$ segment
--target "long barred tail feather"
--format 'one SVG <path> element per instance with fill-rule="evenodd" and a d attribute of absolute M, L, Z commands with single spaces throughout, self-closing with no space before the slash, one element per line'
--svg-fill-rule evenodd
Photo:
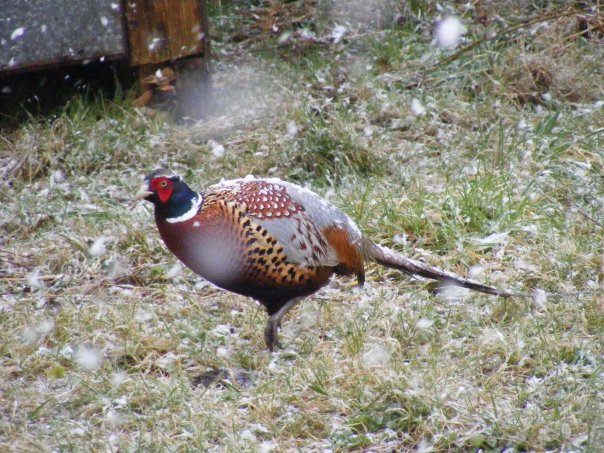
<path fill-rule="evenodd" d="M 475 291 L 501 297 L 529 297 L 530 294 L 499 289 L 481 284 L 450 272 L 445 271 L 418 261 L 407 258 L 389 249 L 367 241 L 366 248 L 368 258 L 384 266 L 402 271 L 410 275 L 423 277 L 439 281 L 440 282 L 469 289 Z"/>

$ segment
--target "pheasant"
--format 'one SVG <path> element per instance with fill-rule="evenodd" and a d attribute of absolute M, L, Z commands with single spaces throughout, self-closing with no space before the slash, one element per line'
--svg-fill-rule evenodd
<path fill-rule="evenodd" d="M 193 271 L 221 288 L 258 300 L 267 310 L 269 318 L 264 331 L 265 342 L 270 351 L 281 346 L 277 333 L 284 315 L 303 298 L 314 293 L 327 284 L 333 274 L 356 276 L 359 285 L 363 285 L 365 262 L 371 261 L 406 273 L 496 296 L 509 297 L 516 294 L 493 288 L 407 258 L 387 248 L 375 244 L 363 235 L 351 218 L 329 202 L 307 189 L 275 178 L 260 179 L 249 176 L 212 185 L 203 192 L 197 193 L 186 184 L 181 176 L 160 168 L 147 176 L 136 198 L 150 201 L 154 206 L 156 226 L 166 247 Z"/>

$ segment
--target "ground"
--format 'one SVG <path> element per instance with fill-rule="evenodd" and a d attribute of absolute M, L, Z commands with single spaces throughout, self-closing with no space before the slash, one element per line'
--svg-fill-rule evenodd
<path fill-rule="evenodd" d="M 310 0 L 287 2 L 211 2 L 215 100 L 205 121 L 179 124 L 166 112 L 132 107 L 132 95 L 109 101 L 98 96 L 76 97 L 50 116 L 33 116 L 0 135 L 1 184 L 0 248 L 0 451 L 405 451 L 531 450 L 598 451 L 604 443 L 604 298 L 603 294 L 604 164 L 604 21 L 601 10 L 535 2 L 427 2 Z M 365 288 L 357 289 L 351 279 L 339 278 L 286 316 L 281 334 L 286 350 L 270 354 L 263 345 L 264 310 L 251 300 L 218 290 L 179 265 L 160 243 L 149 206 L 130 201 L 146 173 L 160 165 L 181 172 L 194 188 L 249 174 L 280 177 L 308 186 L 346 211 L 370 238 L 409 256 L 498 287 L 531 293 L 531 297 L 507 299 L 456 291 L 434 296 L 426 282 L 369 264 Z M 438 23 L 451 15 L 446 28 L 436 32 Z"/>

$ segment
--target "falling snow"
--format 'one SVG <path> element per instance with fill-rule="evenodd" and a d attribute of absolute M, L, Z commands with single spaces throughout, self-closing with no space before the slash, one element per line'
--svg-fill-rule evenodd
<path fill-rule="evenodd" d="M 401 245 L 405 245 L 407 242 L 408 237 L 406 233 L 398 233 L 394 235 L 392 239 L 394 243 Z"/>
<path fill-rule="evenodd" d="M 543 310 L 546 308 L 547 304 L 547 296 L 545 291 L 541 289 L 537 288 L 536 288 L 532 291 L 532 295 L 531 293 L 533 307 L 538 310 Z"/>
<path fill-rule="evenodd" d="M 24 327 L 21 332 L 21 338 L 26 342 L 32 344 L 36 343 L 49 334 L 54 330 L 55 326 L 54 320 L 50 319 L 44 319 L 36 325 L 32 325 Z"/>
<path fill-rule="evenodd" d="M 35 270 L 27 274 L 25 280 L 27 285 L 31 288 L 35 289 L 39 289 L 44 287 L 44 284 L 40 278 L 41 273 L 39 269 L 35 269 Z"/>
<path fill-rule="evenodd" d="M 338 44 L 346 32 L 347 31 L 346 27 L 340 25 L 336 25 L 333 30 L 330 36 L 330 38 L 334 44 Z"/>
<path fill-rule="evenodd" d="M 212 154 L 214 158 L 218 159 L 222 159 L 224 157 L 225 151 L 225 147 L 221 144 L 213 140 L 209 140 L 208 145 L 211 149 Z"/>
<path fill-rule="evenodd" d="M 412 114 L 415 116 L 421 116 L 425 114 L 426 113 L 426 109 L 422 103 L 418 99 L 414 98 L 412 100 L 410 109 Z"/>
<path fill-rule="evenodd" d="M 25 29 L 24 27 L 19 27 L 12 32 L 10 39 L 12 40 L 16 40 L 22 36 L 24 35 Z"/>
<path fill-rule="evenodd" d="M 63 171 L 61 170 L 57 170 L 52 173 L 52 179 L 54 183 L 60 183 L 65 181 L 65 175 Z"/>
<path fill-rule="evenodd" d="M 128 374 L 124 371 L 118 371 L 113 374 L 111 378 L 111 382 L 112 386 L 117 387 L 127 380 L 128 376 Z"/>
<path fill-rule="evenodd" d="M 295 121 L 289 121 L 287 125 L 287 135 L 289 138 L 293 138 L 297 135 L 299 131 L 299 127 Z"/>
<path fill-rule="evenodd" d="M 152 38 L 148 46 L 148 50 L 151 51 L 155 51 L 159 45 L 159 44 L 161 41 L 161 39 L 156 37 L 154 38 Z"/>
<path fill-rule="evenodd" d="M 50 319 L 46 319 L 46 320 L 41 321 L 36 328 L 36 330 L 39 334 L 44 335 L 48 334 L 49 333 L 54 330 L 55 324 L 54 320 Z"/>
<path fill-rule="evenodd" d="M 450 49 L 457 47 L 465 32 L 465 28 L 460 19 L 455 16 L 449 16 L 438 23 L 435 32 L 435 39 L 438 46 L 443 48 Z"/>
<path fill-rule="evenodd" d="M 443 96 L 430 82 L 411 91 L 384 89 L 368 71 L 390 71 L 389 77 L 405 76 L 407 68 L 391 56 L 392 68 L 382 68 L 371 55 L 362 55 L 355 43 L 359 26 L 346 16 L 333 18 L 325 35 L 283 33 L 284 41 L 317 40 L 326 55 L 332 42 L 340 53 L 327 67 L 294 86 L 291 104 L 289 88 L 271 91 L 273 66 L 227 66 L 248 83 L 232 83 L 223 92 L 236 93 L 226 104 L 229 111 L 182 145 L 183 159 L 156 153 L 157 149 L 176 149 L 173 132 L 156 131 L 142 115 L 122 129 L 121 120 L 101 121 L 88 138 L 85 128 L 60 135 L 61 150 L 110 151 L 103 138 L 93 136 L 102 128 L 115 144 L 138 156 L 138 146 L 151 150 L 135 162 L 90 173 L 76 171 L 60 158 L 26 188 L 35 197 L 17 194 L 20 183 L 10 187 L 17 203 L 7 203 L 6 225 L 24 220 L 14 247 L 9 236 L 4 248 L 14 248 L 16 264 L 7 266 L 9 291 L 0 296 L 0 308 L 18 345 L 6 359 L 17 397 L 6 413 L 18 420 L 40 406 L 40 416 L 27 418 L 32 440 L 43 443 L 47 432 L 81 449 L 88 439 L 96 438 L 111 450 L 131 447 L 125 434 L 138 417 L 130 405 L 175 423 L 160 434 L 144 429 L 136 439 L 145 449 L 164 434 L 178 449 L 209 433 L 205 427 L 181 427 L 179 414 L 207 414 L 213 421 L 234 420 L 241 429 L 225 439 L 233 450 L 280 451 L 291 447 L 326 452 L 352 449 L 437 451 L 452 442 L 461 449 L 498 442 L 488 421 L 495 407 L 502 432 L 512 433 L 538 452 L 553 430 L 560 449 L 580 450 L 589 444 L 582 404 L 594 401 L 580 383 L 599 382 L 597 336 L 588 328 L 600 319 L 586 296 L 550 300 L 555 290 L 602 290 L 601 248 L 568 239 L 579 228 L 601 231 L 597 225 L 577 214 L 579 207 L 599 223 L 603 213 L 595 175 L 602 160 L 589 146 L 601 136 L 598 97 L 569 105 L 552 86 L 537 96 L 538 106 L 509 105 L 505 99 L 486 99 L 493 108 L 464 131 L 463 122 L 441 120 L 444 108 L 473 121 L 477 106 L 467 96 L 458 104 L 454 88 Z M 447 287 L 444 298 L 465 303 L 447 304 L 405 277 L 368 265 L 367 284 L 360 293 L 350 293 L 351 280 L 338 276 L 328 288 L 298 307 L 283 321 L 283 340 L 293 350 L 305 349 L 300 357 L 288 350 L 269 355 L 261 349 L 264 312 L 170 264 L 147 206 L 127 208 L 132 173 L 157 162 L 183 164 L 200 143 L 203 154 L 222 160 L 227 146 L 233 156 L 252 154 L 261 165 L 242 159 L 236 168 L 303 180 L 355 216 L 372 239 L 396 243 L 397 248 L 461 272 L 467 264 L 469 277 L 528 287 L 535 318 L 513 315 L 525 305 L 480 295 L 464 300 L 467 290 Z M 317 118 L 328 118 L 328 132 L 346 133 L 377 158 L 385 149 L 389 174 L 373 178 L 367 202 L 359 200 L 365 179 L 336 171 L 317 181 L 294 164 L 317 132 L 306 107 L 312 105 Z M 477 137 L 490 127 L 491 112 L 501 115 L 505 146 L 512 144 L 509 160 L 487 168 L 495 178 L 494 192 L 512 186 L 501 200 L 506 212 L 503 219 L 491 208 L 489 194 L 483 200 L 489 219 L 483 229 L 467 228 L 470 215 L 445 198 L 459 199 L 464 189 L 455 179 L 442 181 L 441 163 L 459 172 L 459 179 L 481 183 L 484 174 Z M 351 372 L 363 380 L 363 401 L 407 399 L 430 410 L 418 430 L 406 432 L 384 428 L 382 413 L 375 414 L 380 429 L 350 430 L 350 390 L 345 384 Z M 218 366 L 238 359 L 243 350 L 260 383 L 288 381 L 302 397 L 291 403 L 291 394 L 264 383 L 252 391 L 189 388 L 190 378 L 208 353 Z M 254 423 L 255 408 L 265 400 L 277 409 L 280 425 L 295 426 L 311 412 L 329 436 L 291 437 Z M 591 137 L 556 127 L 551 134 L 537 134 L 539 121 L 559 109 L 568 123 L 592 114 Z M 212 181 L 234 173 L 220 161 L 211 161 L 193 169 L 198 179 Z M 459 22 L 456 30 L 435 32 L 434 43 L 449 50 L 463 43 L 463 25 Z M 25 152 L 4 167 L 19 166 L 30 150 L 50 150 L 29 128 L 21 139 Z M 545 217 L 558 217 L 558 198 L 568 204 L 563 233 L 553 232 Z M 379 1 L 331 1 L 352 16 L 352 5 L 367 5 L 375 17 Z M 475 17 L 474 3 L 436 6 L 439 15 L 474 8 L 466 17 Z M 175 387 L 180 390 L 154 413 L 147 402 Z M 218 44 L 215 51 L 229 63 L 240 43 Z M 521 195 L 530 201 L 518 220 L 504 217 L 515 209 Z M 562 136 L 572 145 L 558 156 L 549 152 Z M 8 40 L 15 23 L 5 34 L 9 46 L 30 35 L 29 27 Z M 530 334 L 547 319 L 548 343 Z M 131 342 L 134 364 L 123 358 L 123 338 Z M 141 145 L 127 141 L 131 130 L 145 130 Z M 562 196 L 543 201 L 544 192 L 564 186 Z M 343 216 L 333 223 L 343 229 L 356 228 L 353 221 Z M 282 111 L 264 99 L 271 96 L 288 100 Z M 51 378 L 54 362 L 65 369 L 67 378 Z M 353 327 L 361 322 L 363 343 L 356 346 Z M 443 207 L 447 207 L 444 240 L 432 235 L 443 226 Z M 441 51 L 425 48 L 425 61 L 441 57 Z M 462 80 L 480 83 L 481 74 L 473 71 Z M 555 398 L 554 417 L 541 402 Z M 322 383 L 313 366 L 333 377 Z M 382 209 L 382 195 L 399 218 Z M 559 173 L 582 182 L 566 186 Z M 81 405 L 82 388 L 95 388 Z M 461 221 L 460 230 L 448 231 L 450 221 Z M 552 293 L 529 287 L 546 282 Z M 74 346 L 83 341 L 93 341 L 99 348 Z M 505 27 L 506 16 L 495 17 L 496 27 Z M 273 25 L 274 39 L 287 28 Z M 99 369 L 106 359 L 106 372 L 81 373 Z M 270 126 L 266 131 L 261 120 L 268 114 Z M 81 259 L 86 249 L 95 259 Z M 23 317 L 11 325 L 12 313 Z M 251 127 L 253 138 L 249 143 L 245 135 Z M 362 416 L 374 416 L 370 405 Z M 25 235 L 36 226 L 28 244 Z M 578 358 L 566 361 L 568 350 Z M 35 199 L 31 209 L 23 200 Z M 500 93 L 506 87 L 493 81 Z M 198 27 L 191 35 L 203 37 Z M 159 37 L 149 47 L 159 48 Z M 34 25 L 45 33 L 47 25 Z M 408 226 L 410 237 L 400 230 Z"/>
<path fill-rule="evenodd" d="M 99 352 L 95 349 L 87 346 L 83 346 L 78 348 L 75 354 L 75 359 L 79 367 L 86 371 L 94 371 L 100 367 L 102 362 L 102 358 Z"/>
<path fill-rule="evenodd" d="M 443 283 L 439 288 L 438 295 L 447 302 L 451 304 L 463 302 L 468 295 L 470 290 L 451 284 Z"/>
<path fill-rule="evenodd" d="M 106 243 L 108 239 L 107 237 L 101 236 L 95 240 L 89 248 L 89 255 L 92 257 L 98 257 L 104 254 L 106 250 L 105 242 Z"/>
<path fill-rule="evenodd" d="M 277 41 L 279 45 L 283 45 L 289 40 L 292 35 L 292 33 L 288 31 L 289 32 L 282 33 L 278 39 L 278 41 Z"/>
<path fill-rule="evenodd" d="M 528 131 L 532 129 L 531 125 L 523 118 L 522 118 L 520 119 L 519 119 L 516 125 L 516 129 L 519 131 Z"/>

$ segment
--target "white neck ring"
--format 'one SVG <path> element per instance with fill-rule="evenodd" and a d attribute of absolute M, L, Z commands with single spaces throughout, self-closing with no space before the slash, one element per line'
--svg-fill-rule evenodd
<path fill-rule="evenodd" d="M 186 212 L 180 216 L 171 218 L 166 218 L 167 223 L 178 223 L 187 221 L 193 218 L 198 212 L 202 202 L 202 196 L 199 194 L 197 194 L 197 198 L 193 201 L 192 201 L 190 209 Z"/>

